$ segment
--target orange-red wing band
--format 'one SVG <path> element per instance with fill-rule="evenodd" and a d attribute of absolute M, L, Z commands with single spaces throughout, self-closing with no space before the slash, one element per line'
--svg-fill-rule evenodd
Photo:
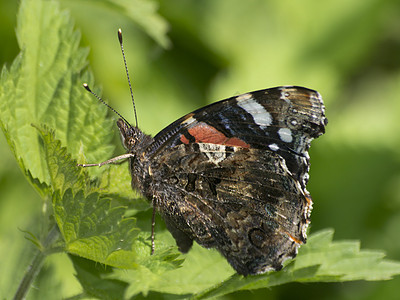
<path fill-rule="evenodd" d="M 250 148 L 250 145 L 240 139 L 235 137 L 229 138 L 219 131 L 213 127 L 203 122 L 200 122 L 195 126 L 187 130 L 189 134 L 194 137 L 196 143 L 207 143 L 238 147 Z M 189 140 L 182 134 L 180 139 L 182 143 L 189 144 Z"/>

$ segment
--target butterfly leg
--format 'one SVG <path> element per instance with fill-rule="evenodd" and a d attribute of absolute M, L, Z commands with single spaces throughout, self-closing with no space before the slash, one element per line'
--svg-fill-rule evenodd
<path fill-rule="evenodd" d="M 92 167 L 96 166 L 100 167 L 104 165 L 111 164 L 121 163 L 121 160 L 125 160 L 129 158 L 134 156 L 135 155 L 131 153 L 127 153 L 110 159 L 106 161 L 96 164 L 77 164 L 77 166 L 86 167 Z"/>
<path fill-rule="evenodd" d="M 155 225 L 156 207 L 154 199 L 152 204 L 153 208 L 152 215 L 151 234 L 151 255 L 153 255 L 155 250 Z"/>

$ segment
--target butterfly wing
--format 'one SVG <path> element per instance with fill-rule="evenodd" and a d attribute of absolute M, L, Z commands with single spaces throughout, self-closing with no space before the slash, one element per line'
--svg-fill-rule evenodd
<path fill-rule="evenodd" d="M 148 170 L 154 180 L 147 191 L 157 206 L 182 251 L 188 251 L 193 240 L 206 247 L 219 249 L 237 272 L 244 275 L 263 273 L 271 269 L 280 269 L 284 260 L 296 256 L 298 246 L 306 241 L 306 231 L 312 206 L 311 198 L 305 188 L 308 178 L 309 161 L 308 150 L 311 140 L 324 133 L 326 122 L 322 100 L 317 92 L 299 87 L 280 87 L 245 94 L 215 103 L 187 115 L 173 123 L 158 134 L 144 153 L 151 163 Z"/>

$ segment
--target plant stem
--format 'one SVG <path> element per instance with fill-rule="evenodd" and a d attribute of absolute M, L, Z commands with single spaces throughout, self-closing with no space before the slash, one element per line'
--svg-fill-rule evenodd
<path fill-rule="evenodd" d="M 30 288 L 32 283 L 39 273 L 43 264 L 44 260 L 49 253 L 48 251 L 50 246 L 59 238 L 60 233 L 56 224 L 52 228 L 49 232 L 42 246 L 42 249 L 39 249 L 37 253 L 34 257 L 32 263 L 29 265 L 13 299 L 16 300 L 25 299 L 26 295 Z"/>

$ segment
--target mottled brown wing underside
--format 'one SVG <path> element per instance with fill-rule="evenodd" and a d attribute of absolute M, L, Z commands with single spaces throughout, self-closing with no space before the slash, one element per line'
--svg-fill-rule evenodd
<path fill-rule="evenodd" d="M 296 256 L 298 246 L 305 241 L 311 206 L 311 199 L 302 189 L 299 183 L 291 175 L 283 158 L 273 151 L 234 147 L 211 144 L 190 144 L 188 145 L 179 145 L 156 158 L 158 165 L 153 168 L 154 177 L 163 178 L 154 194 L 157 206 L 165 219 L 168 227 L 175 238 L 180 249 L 185 252 L 189 250 L 193 240 L 208 248 L 214 247 L 222 253 L 237 272 L 244 275 L 262 273 L 270 269 L 280 270 L 283 260 Z"/>

